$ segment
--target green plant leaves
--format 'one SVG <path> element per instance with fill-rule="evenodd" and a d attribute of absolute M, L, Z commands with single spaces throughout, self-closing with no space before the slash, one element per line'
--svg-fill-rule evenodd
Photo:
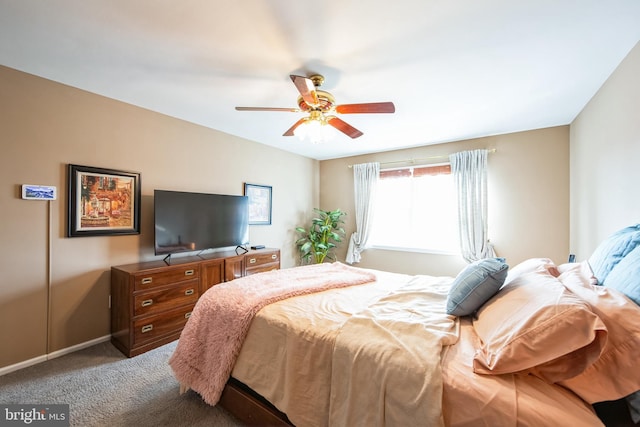
<path fill-rule="evenodd" d="M 295 227 L 296 232 L 304 235 L 295 241 L 298 247 L 303 261 L 310 262 L 313 256 L 314 263 L 322 263 L 325 259 L 336 260 L 331 250 L 338 246 L 335 244 L 342 242 L 342 238 L 345 234 L 344 230 L 341 226 L 344 222 L 341 218 L 347 214 L 339 209 L 332 211 L 324 211 L 317 208 L 313 210 L 319 215 L 311 220 L 311 225 L 308 230 L 303 227 Z"/>

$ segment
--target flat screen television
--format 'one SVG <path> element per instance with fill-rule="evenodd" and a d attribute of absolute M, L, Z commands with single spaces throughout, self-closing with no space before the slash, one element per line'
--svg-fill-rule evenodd
<path fill-rule="evenodd" d="M 159 255 L 193 251 L 243 246 L 249 244 L 248 209 L 248 197 L 242 196 L 173 191 L 163 190 L 154 190 L 154 196 L 155 254 Z"/>

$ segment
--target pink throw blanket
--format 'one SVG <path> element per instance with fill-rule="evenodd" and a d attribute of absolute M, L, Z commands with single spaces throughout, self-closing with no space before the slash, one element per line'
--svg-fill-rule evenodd
<path fill-rule="evenodd" d="M 183 330 L 176 349 L 169 362 L 178 381 L 199 393 L 208 404 L 214 405 L 218 402 L 223 389 L 228 380 L 254 315 L 264 306 L 291 297 L 336 288 L 351 286 L 375 281 L 376 276 L 372 273 L 336 262 L 329 264 L 319 264 L 272 271 L 245 277 L 217 285 L 208 290 L 198 301 L 188 322 Z"/>

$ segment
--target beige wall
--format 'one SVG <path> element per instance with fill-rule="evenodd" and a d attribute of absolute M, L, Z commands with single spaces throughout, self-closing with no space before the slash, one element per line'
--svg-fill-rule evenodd
<path fill-rule="evenodd" d="M 282 248 L 283 267 L 293 266 L 298 258 L 293 247 L 293 227 L 306 223 L 313 207 L 347 210 L 347 235 L 355 229 L 351 164 L 372 161 L 388 161 L 446 155 L 456 151 L 477 148 L 497 148 L 489 157 L 490 235 L 498 253 L 513 265 L 528 257 L 545 256 L 562 263 L 570 250 L 583 260 L 602 239 L 617 228 L 640 221 L 640 200 L 637 196 L 637 185 L 640 181 L 640 122 L 637 115 L 637 101 L 640 97 L 640 49 L 637 45 L 570 127 L 565 126 L 424 147 L 320 162 L 297 156 L 5 68 L 0 67 L 0 134 L 2 141 L 0 196 L 0 271 L 0 368 L 109 334 L 109 266 L 153 258 L 152 199 L 153 188 L 241 194 L 243 181 L 274 186 L 274 225 L 251 227 L 251 242 Z M 142 174 L 142 233 L 138 236 L 65 238 L 65 168 L 68 163 L 138 171 Z M 417 274 L 454 275 L 466 264 L 457 256 L 367 250 L 359 266 Z M 60 198 L 52 202 L 22 201 L 19 194 L 21 184 L 57 185 Z M 337 254 L 344 261 L 346 241 Z M 50 344 L 47 349 L 47 320 L 49 316 Z"/>
<path fill-rule="evenodd" d="M 156 258 L 153 254 L 153 190 L 157 188 L 242 195 L 244 182 L 273 186 L 273 224 L 269 226 L 250 226 L 251 243 L 281 248 L 283 267 L 293 266 L 297 260 L 294 227 L 305 221 L 311 209 L 319 203 L 318 183 L 319 165 L 317 161 L 275 149 L 6 68 L 0 66 L 0 137 L 3 141 L 0 159 L 0 239 L 0 271 L 0 367 L 12 365 L 109 334 L 109 270 L 111 266 Z M 65 238 L 66 167 L 68 163 L 141 172 L 142 202 L 141 235 L 131 236 Z M 20 200 L 20 184 L 56 185 L 59 199 L 51 202 Z M 47 350 L 47 294 L 50 282 L 50 344 Z"/>
<path fill-rule="evenodd" d="M 496 149 L 489 157 L 488 189 L 489 193 L 489 235 L 498 255 L 507 258 L 507 262 L 513 265 L 531 257 L 549 257 L 558 262 L 564 262 L 567 258 L 569 247 L 569 131 L 568 126 L 557 127 L 497 136 L 347 158 L 322 161 L 320 165 L 320 192 L 321 208 L 328 210 L 340 208 L 347 212 L 346 225 L 347 237 L 355 230 L 352 170 L 347 165 L 374 161 L 385 162 L 443 156 L 459 151 L 481 148 Z M 406 273 L 455 276 L 467 263 L 459 256 L 368 249 L 364 252 L 359 266 Z M 345 241 L 338 252 L 339 259 L 344 260 L 347 246 Z M 433 159 L 432 163 L 441 163 L 444 159 Z"/>
<path fill-rule="evenodd" d="M 571 247 L 581 259 L 588 258 L 599 242 L 615 231 L 629 225 L 640 223 L 640 42 L 632 50 L 571 125 Z"/>

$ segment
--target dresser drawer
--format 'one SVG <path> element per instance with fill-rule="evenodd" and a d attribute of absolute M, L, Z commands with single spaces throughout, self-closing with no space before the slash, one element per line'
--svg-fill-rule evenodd
<path fill-rule="evenodd" d="M 199 271 L 199 265 L 192 265 L 179 266 L 160 272 L 152 272 L 145 274 L 136 275 L 134 279 L 134 285 L 135 291 L 149 289 L 185 280 L 194 279 L 198 279 L 200 274 Z"/>
<path fill-rule="evenodd" d="M 191 314 L 194 305 L 190 305 L 155 315 L 147 316 L 138 319 L 133 322 L 134 330 L 134 342 L 133 346 L 137 346 L 146 342 L 155 340 L 169 334 L 181 331 Z"/>
<path fill-rule="evenodd" d="M 273 270 L 276 270 L 280 268 L 280 264 L 278 263 L 269 263 L 267 264 L 263 264 L 245 268 L 245 276 Z"/>
<path fill-rule="evenodd" d="M 264 252 L 266 253 L 247 254 L 245 257 L 245 268 L 250 268 L 270 263 L 279 263 L 279 252 Z"/>
<path fill-rule="evenodd" d="M 267 271 L 279 269 L 280 267 L 279 251 L 266 251 L 262 252 L 252 253 L 245 255 L 245 275 L 249 275 Z"/>
<path fill-rule="evenodd" d="M 199 296 L 199 282 L 196 278 L 173 286 L 157 290 L 153 290 L 138 294 L 134 296 L 134 316 L 157 313 L 174 307 L 189 304 L 195 304 Z"/>

